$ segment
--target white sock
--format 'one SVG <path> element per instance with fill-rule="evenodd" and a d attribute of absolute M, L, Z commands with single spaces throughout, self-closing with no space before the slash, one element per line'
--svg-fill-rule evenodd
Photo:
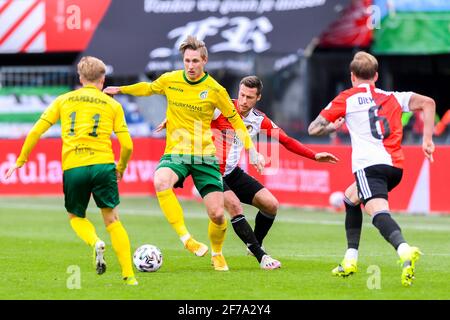
<path fill-rule="evenodd" d="M 219 252 L 219 253 L 211 251 L 211 256 L 213 257 L 218 255 L 222 255 L 222 252 Z"/>
<path fill-rule="evenodd" d="M 343 259 L 348 260 L 352 259 L 357 260 L 358 258 L 358 250 L 353 248 L 348 248 Z"/>
<path fill-rule="evenodd" d="M 402 243 L 398 246 L 397 251 L 398 254 L 401 258 L 402 256 L 402 255 L 406 253 L 410 248 L 410 246 L 405 242 L 406 243 Z"/>
<path fill-rule="evenodd" d="M 180 238 L 180 239 L 184 245 L 186 242 L 186 241 L 192 236 L 188 233 L 186 234 L 181 237 Z"/>

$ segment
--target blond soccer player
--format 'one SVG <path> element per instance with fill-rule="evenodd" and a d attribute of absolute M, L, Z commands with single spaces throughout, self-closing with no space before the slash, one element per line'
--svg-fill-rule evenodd
<path fill-rule="evenodd" d="M 341 263 L 331 271 L 334 276 L 346 277 L 357 272 L 358 251 L 363 221 L 361 202 L 368 215 L 372 217 L 372 223 L 389 244 L 396 250 L 402 265 L 401 283 L 405 286 L 411 286 L 415 277 L 415 265 L 421 254 L 419 248 L 409 245 L 403 236 L 401 228 L 392 217 L 388 199 L 390 193 L 402 180 L 404 161 L 404 154 L 401 146 L 403 131 L 401 117 L 403 112 L 420 111 L 424 114 L 423 150 L 425 157 L 432 162 L 435 149 L 433 138 L 435 111 L 435 103 L 432 98 L 412 92 L 384 91 L 375 86 L 378 76 L 378 61 L 374 56 L 364 51 L 356 52 L 349 67 L 352 87 L 342 92 L 329 103 L 309 126 L 308 131 L 310 135 L 324 135 L 334 131 L 345 121 L 350 132 L 352 147 L 352 170 L 356 181 L 347 188 L 344 199 L 346 210 L 345 227 L 348 247 Z"/>
<path fill-rule="evenodd" d="M 261 171 L 264 166 L 264 159 L 256 150 L 241 118 L 237 112 L 226 90 L 204 70 L 208 59 L 208 53 L 204 42 L 190 36 L 180 45 L 180 52 L 183 58 L 184 69 L 166 73 L 151 83 L 143 82 L 132 85 L 119 87 L 108 87 L 103 91 L 109 94 L 129 94 L 137 96 L 149 96 L 155 94 L 165 95 L 168 103 L 166 116 L 168 120 L 165 152 L 161 159 L 154 176 L 154 183 L 158 200 L 163 213 L 178 235 L 186 249 L 198 256 L 204 256 L 209 250 L 208 246 L 194 239 L 185 225 L 182 208 L 174 193 L 173 188 L 182 187 L 185 179 L 191 174 L 195 185 L 204 201 L 209 219 L 208 235 L 211 243 L 211 259 L 215 270 L 222 271 L 228 271 L 228 266 L 222 252 L 223 245 L 226 233 L 227 223 L 224 214 L 223 182 L 215 152 L 210 125 L 216 107 L 227 117 L 246 148 L 250 153 L 250 161 Z"/>
<path fill-rule="evenodd" d="M 61 123 L 63 184 L 65 200 L 65 207 L 68 213 L 71 225 L 76 234 L 89 245 L 93 248 L 97 274 L 103 274 L 106 270 L 106 263 L 104 258 L 105 244 L 98 236 L 94 226 L 86 217 L 86 210 L 92 193 L 97 205 L 101 210 L 106 228 L 110 235 L 113 248 L 121 266 L 124 283 L 128 285 L 138 285 L 132 268 L 129 236 L 119 220 L 117 205 L 120 203 L 117 182 L 122 176 L 132 153 L 133 144 L 126 123 L 122 106 L 116 101 L 101 91 L 105 80 L 106 65 L 97 58 L 88 56 L 81 59 L 78 65 L 78 72 L 80 81 L 83 87 L 59 96 L 45 111 L 28 134 L 16 163 L 6 174 L 6 178 L 10 177 L 16 169 L 23 166 L 41 136 L 60 119 Z M 120 158 L 116 167 L 110 136 L 113 131 L 116 135 L 121 146 Z"/>

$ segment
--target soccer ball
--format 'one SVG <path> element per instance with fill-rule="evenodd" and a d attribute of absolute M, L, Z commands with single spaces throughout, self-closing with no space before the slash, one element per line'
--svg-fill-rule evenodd
<path fill-rule="evenodd" d="M 344 204 L 343 199 L 344 201 L 344 193 L 340 191 L 336 191 L 332 193 L 331 192 L 329 199 L 329 203 L 334 209 L 339 210 L 343 208 Z"/>
<path fill-rule="evenodd" d="M 153 245 L 145 244 L 136 249 L 133 255 L 133 262 L 138 271 L 145 272 L 154 272 L 160 269 L 162 265 L 163 261 L 163 257 L 160 249 Z"/>

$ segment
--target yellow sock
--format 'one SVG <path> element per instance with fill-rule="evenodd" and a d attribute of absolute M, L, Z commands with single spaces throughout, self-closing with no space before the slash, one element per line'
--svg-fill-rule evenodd
<path fill-rule="evenodd" d="M 225 238 L 227 226 L 227 220 L 225 219 L 224 223 L 220 225 L 216 224 L 210 220 L 209 223 L 208 230 L 208 234 L 211 244 L 211 248 L 213 253 L 221 253 L 223 245 Z"/>
<path fill-rule="evenodd" d="M 121 266 L 122 271 L 122 275 L 124 278 L 134 276 L 134 271 L 133 273 L 131 258 L 130 243 L 127 232 L 122 225 L 120 221 L 115 221 L 109 225 L 106 229 L 110 234 L 112 245 Z"/>
<path fill-rule="evenodd" d="M 189 234 L 184 222 L 183 211 L 172 189 L 168 189 L 163 191 L 156 193 L 160 206 L 166 218 L 178 235 L 181 238 L 187 234 Z"/>
<path fill-rule="evenodd" d="M 75 217 L 71 219 L 70 218 L 70 222 L 71 226 L 77 235 L 90 246 L 94 246 L 97 241 L 99 239 L 96 233 L 95 227 L 93 225 L 87 218 L 83 218 Z"/>

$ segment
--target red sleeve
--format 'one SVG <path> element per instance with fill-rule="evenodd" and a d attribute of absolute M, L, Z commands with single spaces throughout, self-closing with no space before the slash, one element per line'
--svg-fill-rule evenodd
<path fill-rule="evenodd" d="M 342 93 L 336 97 L 333 101 L 329 103 L 327 107 L 320 112 L 320 115 L 330 122 L 334 122 L 338 119 L 342 117 L 345 117 L 346 113 L 346 100 L 348 96 L 348 94 Z"/>
<path fill-rule="evenodd" d="M 315 152 L 304 145 L 297 140 L 288 136 L 282 129 L 277 126 L 266 116 L 265 116 L 261 124 L 261 129 L 264 129 L 268 137 L 272 137 L 278 140 L 280 144 L 281 144 L 288 150 L 298 155 L 303 156 L 310 159 L 315 160 L 315 156 L 316 152 Z"/>

